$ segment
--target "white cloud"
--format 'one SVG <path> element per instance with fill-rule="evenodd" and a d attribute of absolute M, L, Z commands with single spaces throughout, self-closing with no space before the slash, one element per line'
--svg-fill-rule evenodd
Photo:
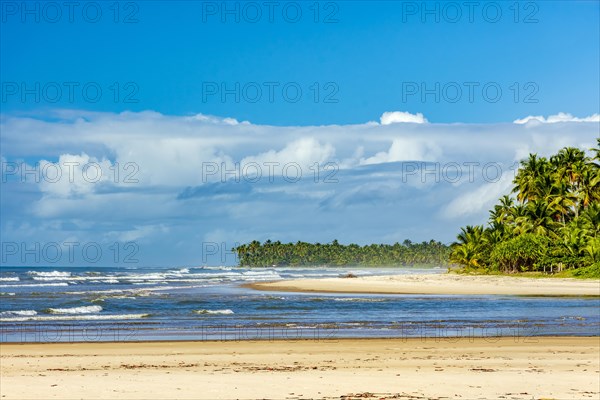
<path fill-rule="evenodd" d="M 38 167 L 26 167 L 32 170 L 36 170 L 39 176 L 40 188 L 44 195 L 60 197 L 83 196 L 88 195 L 92 193 L 103 184 L 119 183 L 118 171 L 112 163 L 105 158 L 100 160 L 83 153 L 81 155 L 65 154 L 60 155 L 59 159 L 56 163 L 45 160 L 41 160 Z"/>
<path fill-rule="evenodd" d="M 514 175 L 514 171 L 506 171 L 498 180 L 494 179 L 494 182 L 486 182 L 472 190 L 460 194 L 449 202 L 444 208 L 442 214 L 445 218 L 454 219 L 459 217 L 476 215 L 487 211 L 495 204 L 501 196 L 510 192 Z"/>
<path fill-rule="evenodd" d="M 567 145 L 586 149 L 595 145 L 599 125 L 591 123 L 572 124 L 567 127 L 548 123 L 460 124 L 411 123 L 368 124 L 319 126 L 269 126 L 234 122 L 225 118 L 203 116 L 171 116 L 153 112 L 106 113 L 66 110 L 49 117 L 42 113 L 26 116 L 3 115 L 0 119 L 2 163 L 26 160 L 29 165 L 57 162 L 98 163 L 107 174 L 97 183 L 83 180 L 81 167 L 75 169 L 75 180 L 21 184 L 15 176 L 3 184 L 0 229 L 3 240 L 50 242 L 75 237 L 79 240 L 140 240 L 140 261 L 153 265 L 201 263 L 201 241 L 207 239 L 232 242 L 254 239 L 328 241 L 367 243 L 405 239 L 450 241 L 463 223 L 480 224 L 485 222 L 489 206 L 510 189 L 508 176 L 495 183 L 487 183 L 478 172 L 471 181 L 465 163 L 499 163 L 506 169 L 531 151 L 546 156 Z M 283 180 L 251 182 L 220 182 L 220 174 L 208 183 L 203 177 L 203 165 L 224 163 L 228 168 L 250 162 L 298 163 L 302 167 L 303 179 L 295 184 Z M 460 182 L 434 181 L 427 171 L 416 174 L 402 169 L 413 161 L 443 170 L 450 163 L 459 163 L 464 173 Z M 310 166 L 330 162 L 340 166 L 331 180 L 324 179 L 333 171 L 321 171 L 316 181 Z M 125 184 L 124 179 L 131 170 L 124 167 L 129 162 L 137 165 L 136 184 Z M 114 180 L 114 168 L 120 169 L 119 179 Z"/>
<path fill-rule="evenodd" d="M 308 172 L 310 167 L 315 164 L 322 165 L 332 158 L 335 153 L 335 148 L 330 144 L 326 143 L 322 143 L 313 137 L 308 137 L 292 141 L 279 151 L 271 150 L 243 158 L 240 164 L 242 167 L 251 163 L 257 163 L 261 168 L 267 163 L 275 163 L 278 165 L 272 164 L 275 172 L 280 171 L 292 162 L 299 165 L 303 172 Z"/>
<path fill-rule="evenodd" d="M 395 111 L 393 112 L 385 112 L 381 115 L 380 120 L 381 125 L 388 125 L 396 123 L 412 123 L 423 124 L 429 121 L 424 117 L 422 113 L 412 114 L 408 112 Z"/>
<path fill-rule="evenodd" d="M 403 161 L 435 161 L 442 153 L 440 147 L 436 145 L 434 141 L 427 139 L 407 137 L 394 139 L 388 151 L 380 152 L 371 157 L 365 159 L 361 159 L 360 164 L 364 165 Z"/>
<path fill-rule="evenodd" d="M 167 234 L 171 231 L 169 228 L 163 224 L 155 225 L 134 226 L 131 230 L 116 232 L 114 232 L 110 235 L 108 235 L 110 239 L 119 241 L 124 242 L 136 242 L 144 239 L 151 235 L 160 234 L 160 233 Z"/>
<path fill-rule="evenodd" d="M 236 125 L 240 124 L 244 124 L 248 125 L 251 122 L 245 121 L 240 122 L 234 118 L 224 118 L 208 115 L 200 114 L 196 114 L 190 117 L 187 117 L 188 120 L 193 120 L 212 123 L 215 124 Z"/>
<path fill-rule="evenodd" d="M 547 123 L 570 122 L 600 122 L 600 114 L 594 114 L 590 116 L 582 118 L 574 117 L 572 114 L 560 112 L 557 114 L 551 115 L 546 118 L 542 116 L 528 116 L 522 119 L 518 119 L 512 122 L 516 124 L 541 123 Z"/>

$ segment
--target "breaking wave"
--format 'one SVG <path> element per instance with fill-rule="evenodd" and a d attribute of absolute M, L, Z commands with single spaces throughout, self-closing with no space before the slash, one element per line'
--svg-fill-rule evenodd
<path fill-rule="evenodd" d="M 34 310 L 19 310 L 17 311 L 8 311 L 0 312 L 0 317 L 7 316 L 34 316 L 38 313 Z"/>
<path fill-rule="evenodd" d="M 14 322 L 37 321 L 54 321 L 77 320 L 121 320 L 140 319 L 148 317 L 151 314 L 119 314 L 115 315 L 68 315 L 46 316 L 30 316 L 26 317 L 4 318 L 0 318 L 0 322 Z"/>
<path fill-rule="evenodd" d="M 62 282 L 58 283 L 52 283 L 32 284 L 10 284 L 8 285 L 4 284 L 0 285 L 0 287 L 4 287 L 5 288 L 9 287 L 13 288 L 22 287 L 41 287 L 62 286 L 69 286 L 69 284 L 65 282 Z"/>
<path fill-rule="evenodd" d="M 230 315 L 235 313 L 233 311 L 229 309 L 213 310 L 202 309 L 200 310 L 193 311 L 197 314 L 206 314 L 215 315 L 219 314 L 224 315 Z"/>
<path fill-rule="evenodd" d="M 68 308 L 47 308 L 48 313 L 53 314 L 87 314 L 98 313 L 102 311 L 102 306 L 93 305 L 95 306 L 87 306 Z"/>
<path fill-rule="evenodd" d="M 49 272 L 39 271 L 29 271 L 26 273 L 32 276 L 45 277 L 70 277 L 72 273 L 68 272 L 54 271 Z"/>

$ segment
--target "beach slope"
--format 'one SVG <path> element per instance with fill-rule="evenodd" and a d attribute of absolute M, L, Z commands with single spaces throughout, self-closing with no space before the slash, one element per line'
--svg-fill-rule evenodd
<path fill-rule="evenodd" d="M 569 278 L 533 278 L 502 276 L 497 275 L 475 276 L 452 274 L 403 274 L 405 275 L 372 276 L 349 278 L 302 279 L 271 282 L 260 282 L 244 285 L 253 289 L 272 291 L 318 292 L 353 293 L 392 294 L 470 295 L 519 295 L 542 296 L 600 296 L 600 280 L 581 280 Z"/>
<path fill-rule="evenodd" d="M 508 338 L 413 339 L 361 339 L 247 342 L 158 342 L 54 344 L 1 344 L 0 391 L 2 399 L 287 399 L 586 399 L 599 399 L 600 348 L 598 338 L 569 337 Z"/>

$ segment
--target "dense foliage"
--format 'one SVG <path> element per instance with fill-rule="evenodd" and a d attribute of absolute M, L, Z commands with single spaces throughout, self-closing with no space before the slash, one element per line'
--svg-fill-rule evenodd
<path fill-rule="evenodd" d="M 416 243 L 406 240 L 402 244 L 396 243 L 392 245 L 382 244 L 375 244 L 360 246 L 356 244 L 342 245 L 336 240 L 327 244 L 299 242 L 291 243 L 272 242 L 268 240 L 262 244 L 257 241 L 239 246 L 233 249 L 237 254 L 241 266 L 287 266 L 320 265 L 338 266 L 347 265 L 376 266 L 398 266 L 422 264 L 427 265 L 446 265 L 450 252 L 450 247 L 432 240 L 428 242 Z"/>
<path fill-rule="evenodd" d="M 467 226 L 463 228 L 452 246 L 450 261 L 464 266 L 466 270 L 509 272 L 533 271 L 556 272 L 568 269 L 576 276 L 600 277 L 600 148 L 592 149 L 591 157 L 578 148 L 564 148 L 550 158 L 539 157 L 532 153 L 527 160 L 523 160 L 514 180 L 514 197 L 504 195 L 491 212 L 487 226 Z"/>

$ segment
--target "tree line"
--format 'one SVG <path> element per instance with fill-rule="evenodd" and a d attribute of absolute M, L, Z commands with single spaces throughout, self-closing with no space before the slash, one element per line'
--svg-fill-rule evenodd
<path fill-rule="evenodd" d="M 521 163 L 513 182 L 512 194 L 502 196 L 491 211 L 486 225 L 471 225 L 461 228 L 456 241 L 450 246 L 434 241 L 416 243 L 406 240 L 402 243 L 361 245 L 355 244 L 343 245 L 336 240 L 326 244 L 305 242 L 287 243 L 267 241 L 261 243 L 256 240 L 233 249 L 237 254 L 240 266 L 254 267 L 271 266 L 305 266 L 326 265 L 331 266 L 354 265 L 360 266 L 461 265 L 465 271 L 513 273 L 530 271 L 557 272 L 568 270 L 575 276 L 590 277 L 600 277 L 600 138 L 595 149 L 590 149 L 591 155 L 577 148 L 567 147 L 548 158 L 532 154 Z"/>
<path fill-rule="evenodd" d="M 521 163 L 513 182 L 514 186 L 511 195 L 504 195 L 490 212 L 487 225 L 466 226 L 461 230 L 452 246 L 450 257 L 451 262 L 461 265 L 468 271 L 515 273 L 527 271 L 558 272 L 568 269 L 573 276 L 600 277 L 600 138 L 596 149 L 590 149 L 591 155 L 577 148 L 567 147 L 548 158 L 532 154 Z"/>
<path fill-rule="evenodd" d="M 355 244 L 344 245 L 335 240 L 327 244 L 302 242 L 290 243 L 273 242 L 268 240 L 261 244 L 258 240 L 241 245 L 233 249 L 237 254 L 240 266 L 252 267 L 273 266 L 341 266 L 346 265 L 369 266 L 400 266 L 423 265 L 447 265 L 451 247 L 433 240 L 428 242 L 416 243 L 406 240 L 402 243 L 386 244 L 374 244 L 362 246 Z"/>

